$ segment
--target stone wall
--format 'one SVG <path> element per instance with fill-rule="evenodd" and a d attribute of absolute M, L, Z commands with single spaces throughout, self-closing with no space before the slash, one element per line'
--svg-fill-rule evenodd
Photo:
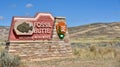
<path fill-rule="evenodd" d="M 69 38 L 68 29 L 63 40 L 60 40 L 57 34 L 56 29 L 56 25 L 59 21 L 63 20 L 61 21 L 65 21 L 65 19 L 60 19 L 60 17 L 57 17 L 55 20 L 54 27 L 53 31 L 52 40 L 48 40 L 34 41 L 18 41 L 10 42 L 9 51 L 8 51 L 10 54 L 19 55 L 21 58 L 26 60 L 35 59 L 47 58 L 52 57 L 67 57 L 72 55 L 72 52 Z"/>

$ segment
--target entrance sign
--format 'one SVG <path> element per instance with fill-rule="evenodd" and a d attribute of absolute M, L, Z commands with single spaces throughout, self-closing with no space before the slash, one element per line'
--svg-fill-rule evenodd
<path fill-rule="evenodd" d="M 41 60 L 41 58 L 59 57 L 65 57 L 72 56 L 72 52 L 69 38 L 67 26 L 66 22 L 65 17 L 54 17 L 49 13 L 37 13 L 35 17 L 13 17 L 12 22 L 10 29 L 8 40 L 9 42 L 6 46 L 9 54 L 19 55 L 23 60 L 33 60 L 38 59 L 36 60 Z"/>

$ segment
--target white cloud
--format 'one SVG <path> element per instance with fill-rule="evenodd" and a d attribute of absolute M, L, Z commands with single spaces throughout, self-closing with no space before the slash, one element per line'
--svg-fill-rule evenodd
<path fill-rule="evenodd" d="M 0 16 L 0 20 L 3 20 L 5 18 L 2 16 Z"/>
<path fill-rule="evenodd" d="M 33 4 L 29 3 L 28 4 L 27 3 L 25 7 L 28 8 L 32 8 L 33 6 Z"/>

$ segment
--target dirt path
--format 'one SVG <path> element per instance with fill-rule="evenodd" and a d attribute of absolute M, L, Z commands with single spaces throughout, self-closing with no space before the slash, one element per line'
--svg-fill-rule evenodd
<path fill-rule="evenodd" d="M 103 27 L 107 27 L 105 26 L 102 26 L 98 27 L 92 28 L 82 31 L 79 32 L 79 31 L 75 33 L 69 35 L 72 37 L 77 35 L 78 34 L 83 34 L 90 31 L 102 28 Z"/>

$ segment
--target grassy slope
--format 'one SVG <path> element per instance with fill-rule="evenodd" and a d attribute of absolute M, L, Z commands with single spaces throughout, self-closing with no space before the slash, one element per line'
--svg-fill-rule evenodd
<path fill-rule="evenodd" d="M 27 62 L 23 62 L 22 66 L 20 67 L 120 67 L 120 49 L 117 45 L 117 47 L 111 46 L 112 45 L 110 44 L 115 44 L 120 45 L 120 43 L 117 42 L 120 42 L 120 38 L 118 37 L 120 34 L 120 23 L 114 23 L 106 24 L 102 23 L 98 23 L 96 24 L 89 24 L 91 25 L 80 26 L 69 28 L 70 38 L 71 38 L 72 46 L 74 57 L 74 58 L 61 59 L 45 61 L 39 61 Z M 1 34 L 0 35 L 5 37 L 0 37 L 1 42 L 2 41 L 6 40 L 6 39 L 8 35 L 9 28 L 2 27 L 2 29 L 0 26 L 0 30 L 2 30 Z M 102 46 L 98 46 L 96 45 L 101 44 L 102 42 Z M 106 43 L 110 45 L 110 46 L 106 46 Z"/>

